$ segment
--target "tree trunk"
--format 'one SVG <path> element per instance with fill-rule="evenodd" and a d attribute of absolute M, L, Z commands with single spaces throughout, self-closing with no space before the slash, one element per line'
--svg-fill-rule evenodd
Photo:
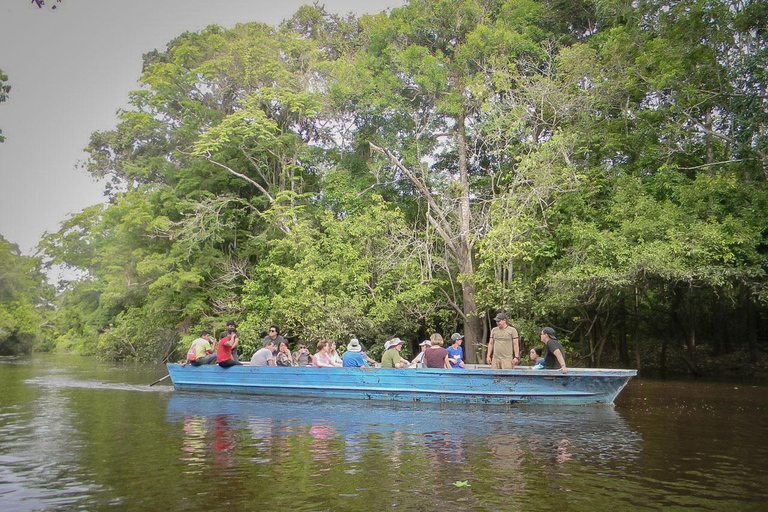
<path fill-rule="evenodd" d="M 476 289 L 474 283 L 473 241 L 471 234 L 471 225 L 470 194 L 468 172 L 465 121 L 465 116 L 463 112 L 456 117 L 456 139 L 458 154 L 459 186 L 459 195 L 457 199 L 458 241 L 457 261 L 462 279 L 462 306 L 465 322 L 465 358 L 468 363 L 477 363 L 479 346 L 483 341 L 482 336 L 482 320 L 478 315 L 476 301 Z"/>

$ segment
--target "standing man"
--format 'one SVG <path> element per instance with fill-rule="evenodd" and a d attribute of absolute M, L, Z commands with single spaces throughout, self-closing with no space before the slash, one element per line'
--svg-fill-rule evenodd
<path fill-rule="evenodd" d="M 275 325 L 271 325 L 268 331 L 268 335 L 264 337 L 263 343 L 265 348 L 268 341 L 272 341 L 275 346 L 275 351 L 277 346 L 278 347 L 280 342 L 286 340 L 279 333 L 279 328 Z"/>
<path fill-rule="evenodd" d="M 498 325 L 491 330 L 486 362 L 491 365 L 493 369 L 512 369 L 519 361 L 519 336 L 517 330 L 508 324 L 508 317 L 504 312 L 498 314 L 494 319 Z"/>
<path fill-rule="evenodd" d="M 264 347 L 255 352 L 252 357 L 250 363 L 251 366 L 275 366 L 275 358 L 274 353 L 276 350 L 275 342 L 267 337 L 264 342 Z"/>
<path fill-rule="evenodd" d="M 558 367 L 563 374 L 567 374 L 568 370 L 566 366 L 564 350 L 562 346 L 556 338 L 554 329 L 550 327 L 546 327 L 541 331 L 540 338 L 542 343 L 544 343 L 547 348 L 547 353 L 545 357 L 544 366 L 545 369 L 557 369 Z"/>

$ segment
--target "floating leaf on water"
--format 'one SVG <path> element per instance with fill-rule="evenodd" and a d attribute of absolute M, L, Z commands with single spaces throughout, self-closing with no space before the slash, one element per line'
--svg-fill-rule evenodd
<path fill-rule="evenodd" d="M 471 487 L 471 485 L 467 482 L 469 481 L 455 481 L 453 484 L 454 486 L 459 487 Z"/>

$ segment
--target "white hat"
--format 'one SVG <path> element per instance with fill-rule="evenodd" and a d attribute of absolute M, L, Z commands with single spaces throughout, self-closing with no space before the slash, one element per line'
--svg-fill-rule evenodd
<path fill-rule="evenodd" d="M 430 346 L 431 344 L 430 340 L 424 340 L 418 345 L 421 346 Z"/>
<path fill-rule="evenodd" d="M 404 341 L 396 337 L 385 343 L 385 350 L 389 350 L 388 349 L 396 346 L 401 345 L 405 342 Z"/>
<path fill-rule="evenodd" d="M 353 352 L 361 352 L 362 348 L 359 342 L 356 338 L 352 338 L 347 346 L 347 350 Z"/>

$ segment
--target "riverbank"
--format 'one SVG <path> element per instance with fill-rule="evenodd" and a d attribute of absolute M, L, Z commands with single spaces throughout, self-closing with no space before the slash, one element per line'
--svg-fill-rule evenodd
<path fill-rule="evenodd" d="M 668 353 L 663 366 L 659 355 L 641 358 L 639 374 L 647 377 L 670 376 L 685 376 L 709 379 L 716 379 L 768 381 L 768 354 L 763 351 L 759 352 L 757 359 L 752 359 L 746 351 L 739 351 L 717 356 L 712 355 L 710 347 L 706 346 L 701 346 L 691 350 L 681 350 Z"/>

